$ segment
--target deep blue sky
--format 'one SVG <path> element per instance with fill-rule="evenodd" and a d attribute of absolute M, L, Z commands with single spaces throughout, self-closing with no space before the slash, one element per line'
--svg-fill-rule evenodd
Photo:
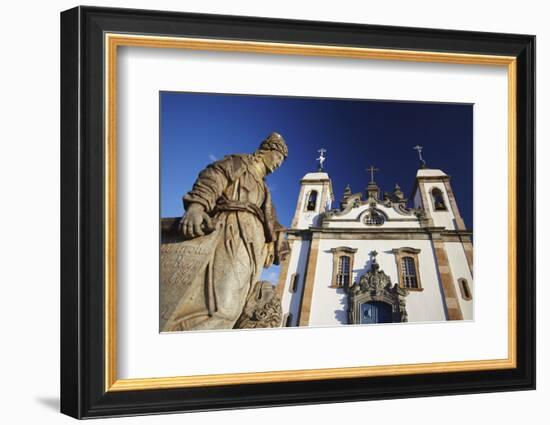
<path fill-rule="evenodd" d="M 161 217 L 182 216 L 183 210 L 181 198 L 190 189 L 200 170 L 214 160 L 232 153 L 252 153 L 267 135 L 274 131 L 280 132 L 288 143 L 289 157 L 278 171 L 267 177 L 280 222 L 289 227 L 295 209 L 301 178 L 308 172 L 317 171 L 317 150 L 322 147 L 327 150 L 325 168 L 332 180 L 337 207 L 345 185 L 349 183 L 354 192 L 364 191 L 370 178 L 365 169 L 372 164 L 379 168 L 376 178 L 382 192 L 393 190 L 395 183 L 399 183 L 406 196 L 410 195 L 419 163 L 417 153 L 412 148 L 417 144 L 424 146 L 423 155 L 429 168 L 438 168 L 452 176 L 451 183 L 462 215 L 468 228 L 472 228 L 473 140 L 473 105 L 454 104 L 264 96 L 161 92 Z"/>

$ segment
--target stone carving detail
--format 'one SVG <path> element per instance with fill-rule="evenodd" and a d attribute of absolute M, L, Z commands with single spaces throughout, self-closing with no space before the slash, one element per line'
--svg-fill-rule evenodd
<path fill-rule="evenodd" d="M 402 203 L 398 203 L 400 204 L 393 204 L 393 207 L 396 212 L 402 215 L 404 215 L 408 216 L 413 215 L 413 209 L 407 207 L 406 204 Z"/>
<path fill-rule="evenodd" d="M 371 269 L 361 276 L 348 290 L 348 322 L 351 324 L 360 324 L 360 305 L 367 302 L 374 301 L 379 301 L 390 305 L 392 309 L 392 322 L 408 322 L 408 317 L 406 307 L 406 298 L 408 291 L 397 284 L 392 284 L 390 278 L 380 267 L 376 260 L 377 251 L 370 252 L 372 259 Z"/>
<path fill-rule="evenodd" d="M 262 269 L 281 262 L 289 251 L 284 229 L 277 221 L 269 190 L 265 182 L 266 175 L 277 169 L 288 155 L 288 149 L 282 136 L 272 132 L 253 154 L 241 154 L 229 155 L 211 164 L 200 173 L 192 189 L 183 197 L 186 214 L 162 234 L 160 270 L 160 331 L 231 329 L 235 327 L 254 327 L 281 326 L 280 301 L 267 283 L 260 280 Z"/>
<path fill-rule="evenodd" d="M 425 227 L 431 226 L 430 225 L 430 217 L 429 217 L 427 212 L 424 208 L 420 207 L 413 209 L 413 211 L 420 223 L 420 226 Z"/>
<path fill-rule="evenodd" d="M 415 215 L 419 220 L 423 220 L 427 218 L 427 214 L 424 208 L 419 207 L 419 208 L 414 209 L 413 211 Z"/>
<path fill-rule="evenodd" d="M 351 187 L 349 184 L 345 187 L 342 198 L 340 202 L 340 210 L 345 210 L 348 204 L 348 200 L 352 195 L 353 194 L 351 188 Z"/>
<path fill-rule="evenodd" d="M 237 329 L 262 328 L 280 327 L 282 318 L 282 309 L 280 300 L 277 295 L 274 286 L 268 281 L 258 281 L 248 298 L 242 313 L 234 328 Z"/>
<path fill-rule="evenodd" d="M 383 225 L 386 220 L 386 219 L 383 213 L 371 206 L 364 215 L 363 219 L 363 223 L 371 226 L 373 225 L 378 226 Z"/>

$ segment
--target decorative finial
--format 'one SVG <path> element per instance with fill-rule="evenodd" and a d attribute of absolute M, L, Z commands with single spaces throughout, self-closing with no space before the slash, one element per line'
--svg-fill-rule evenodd
<path fill-rule="evenodd" d="M 373 184 L 375 183 L 374 178 L 374 172 L 380 171 L 380 169 L 376 168 L 372 165 L 370 167 L 365 170 L 371 173 L 371 178 L 370 183 Z"/>
<path fill-rule="evenodd" d="M 404 194 L 401 189 L 401 188 L 397 182 L 395 185 L 395 187 L 393 193 L 397 198 L 402 199 L 404 198 Z"/>
<path fill-rule="evenodd" d="M 327 158 L 323 155 L 327 152 L 326 151 L 324 148 L 322 148 L 318 150 L 318 151 L 320 155 L 319 156 L 316 160 L 319 161 L 319 166 L 318 170 L 319 172 L 323 171 L 323 166 L 326 159 Z"/>
<path fill-rule="evenodd" d="M 423 158 L 421 153 L 423 148 L 423 147 L 419 145 L 416 145 L 416 146 L 412 148 L 418 152 L 421 165 L 420 168 L 425 168 L 426 166 L 426 162 Z"/>
<path fill-rule="evenodd" d="M 344 190 L 344 195 L 350 195 L 352 194 L 352 190 L 350 185 L 348 184 L 347 184 Z"/>

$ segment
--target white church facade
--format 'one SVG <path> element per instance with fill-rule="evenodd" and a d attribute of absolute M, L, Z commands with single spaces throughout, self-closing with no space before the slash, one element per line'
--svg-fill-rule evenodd
<path fill-rule="evenodd" d="M 338 208 L 333 208 L 334 196 L 330 175 L 322 171 L 307 174 L 303 177 L 294 217 L 287 236 L 291 251 L 282 264 L 277 289 L 283 309 L 283 326 L 323 326 L 401 322 L 418 322 L 456 320 L 472 320 L 474 296 L 472 231 L 466 229 L 453 193 L 449 176 L 439 169 L 420 168 L 415 178 L 411 207 L 398 185 L 392 192 L 381 193 L 373 175 L 375 169 L 371 166 L 371 180 L 365 193 L 353 193 L 349 185 L 345 190 Z"/>

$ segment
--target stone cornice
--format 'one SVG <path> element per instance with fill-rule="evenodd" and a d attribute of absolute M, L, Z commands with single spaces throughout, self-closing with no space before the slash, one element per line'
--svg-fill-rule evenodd
<path fill-rule="evenodd" d="M 313 232 L 322 239 L 342 239 L 351 240 L 356 239 L 360 240 L 365 239 L 388 239 L 395 240 L 400 239 L 441 240 L 445 242 L 471 242 L 471 237 L 473 233 L 471 230 L 447 230 L 443 227 L 403 228 L 381 229 L 383 228 L 369 229 L 327 228 L 318 227 L 314 227 L 307 229 L 286 229 L 289 239 L 311 240 Z"/>
<path fill-rule="evenodd" d="M 324 179 L 302 179 L 301 178 L 300 183 L 305 184 L 303 183 L 310 184 L 322 184 L 328 182 L 330 182 L 330 179 L 328 178 Z"/>
<path fill-rule="evenodd" d="M 409 218 L 388 218 L 387 214 L 383 211 L 379 210 L 376 211 L 378 211 L 385 216 L 387 222 L 405 222 L 418 223 L 418 218 L 414 216 L 413 216 Z M 337 219 L 325 218 L 322 222 L 329 223 L 354 222 L 361 223 L 361 218 Z M 367 211 L 365 211 L 361 213 L 361 217 L 362 215 Z"/>
<path fill-rule="evenodd" d="M 347 214 L 355 208 L 360 208 L 368 204 L 371 208 L 378 209 L 378 206 L 389 208 L 393 208 L 394 211 L 403 216 L 412 216 L 414 219 L 414 209 L 405 207 L 407 201 L 404 197 L 403 201 L 395 202 L 389 199 L 381 199 L 369 197 L 362 201 L 362 193 L 355 193 L 348 196 L 345 200 L 347 202 L 347 206 L 342 210 L 336 210 L 334 209 L 330 211 L 325 215 L 324 220 L 331 220 L 331 217 L 338 217 Z M 359 205 L 354 205 L 356 201 L 359 201 Z M 383 212 L 380 208 L 379 211 Z"/>
<path fill-rule="evenodd" d="M 340 247 L 332 248 L 331 251 L 333 253 L 341 252 L 345 253 L 349 253 L 352 254 L 357 252 L 357 248 L 353 248 L 342 246 L 338 246 Z"/>
<path fill-rule="evenodd" d="M 451 180 L 451 176 L 447 175 L 443 176 L 424 176 L 416 177 L 413 187 L 411 192 L 410 199 L 414 199 L 414 197 L 418 188 L 418 183 L 419 181 L 426 182 L 448 182 Z"/>

